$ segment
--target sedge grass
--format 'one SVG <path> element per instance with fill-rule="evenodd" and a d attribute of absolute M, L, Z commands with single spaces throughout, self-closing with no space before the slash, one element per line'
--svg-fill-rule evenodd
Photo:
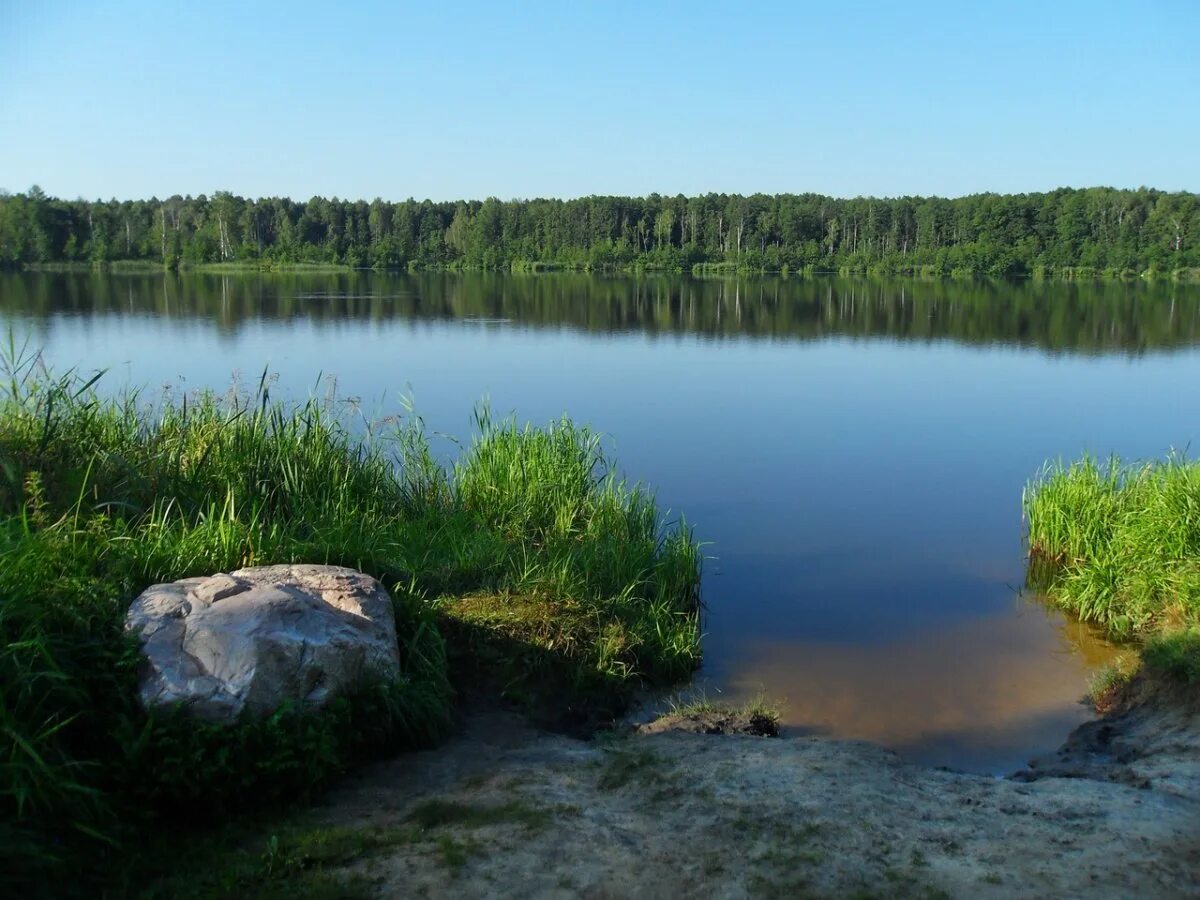
<path fill-rule="evenodd" d="M 1025 490 L 1023 504 L 1029 532 L 1030 582 L 1059 606 L 1101 627 L 1116 639 L 1145 641 L 1143 660 L 1150 667 L 1191 682 L 1200 678 L 1200 464 L 1176 454 L 1160 462 L 1123 465 L 1115 458 L 1102 463 L 1088 457 L 1070 465 L 1049 465 Z"/>

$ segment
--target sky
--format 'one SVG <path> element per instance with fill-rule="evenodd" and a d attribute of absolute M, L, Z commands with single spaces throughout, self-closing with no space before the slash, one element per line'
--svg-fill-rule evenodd
<path fill-rule="evenodd" d="M 485 2 L 271 3 L 0 0 L 0 188 L 18 192 L 38 183 L 50 195 L 99 199 L 231 191 L 248 196 L 462 199 L 736 192 L 814 192 L 840 196 L 1022 192 L 1099 185 L 1200 191 L 1200 4 L 1197 0 L 817 3 Z"/>

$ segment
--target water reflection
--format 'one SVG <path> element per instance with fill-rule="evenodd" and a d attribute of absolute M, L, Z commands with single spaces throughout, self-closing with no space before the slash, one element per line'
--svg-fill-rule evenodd
<path fill-rule="evenodd" d="M 839 643 L 758 641 L 744 646 L 744 664 L 725 689 L 732 698 L 743 699 L 766 690 L 783 700 L 784 723 L 792 728 L 884 743 L 911 758 L 933 764 L 1007 772 L 1020 767 L 1032 754 L 1056 749 L 1071 728 L 1088 718 L 1091 712 L 1079 701 L 1088 673 L 1111 661 L 1119 651 L 1088 627 L 1030 602 L 1024 602 L 1006 615 L 978 617 L 896 639 L 867 643 Z"/>
<path fill-rule="evenodd" d="M 518 323 L 523 327 L 564 327 L 594 333 L 642 332 L 651 335 L 697 335 L 713 339 L 739 337 L 812 340 L 833 335 L 921 340 L 949 339 L 975 344 L 1000 343 L 1060 351 L 1133 353 L 1191 345 L 1200 341 L 1200 289 L 1172 283 L 1100 282 L 1096 283 L 880 280 L 819 278 L 699 279 L 666 276 L 638 278 L 561 274 L 514 276 L 478 273 L 460 275 L 353 272 L 330 274 L 182 275 L 30 274 L 0 276 L 4 311 L 42 321 L 55 314 L 207 319 L 229 334 L 251 321 L 303 319 L 318 323 L 394 320 L 466 320 L 491 324 Z"/>

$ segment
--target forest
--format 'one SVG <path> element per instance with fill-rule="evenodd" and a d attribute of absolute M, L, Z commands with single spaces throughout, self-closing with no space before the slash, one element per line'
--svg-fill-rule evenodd
<path fill-rule="evenodd" d="M 922 197 L 840 199 L 812 194 L 615 197 L 441 202 L 325 199 L 245 198 L 230 193 L 129 201 L 52 198 L 36 186 L 21 194 L 0 193 L 0 267 L 131 264 L 183 268 L 218 264 L 268 267 L 307 264 L 383 269 L 592 270 L 648 269 L 669 271 L 824 272 L 889 274 L 1087 277 L 1155 275 L 1189 279 L 1200 275 L 1200 196 L 1194 193 L 1093 188 L 1009 195 L 987 193 L 956 198 Z"/>

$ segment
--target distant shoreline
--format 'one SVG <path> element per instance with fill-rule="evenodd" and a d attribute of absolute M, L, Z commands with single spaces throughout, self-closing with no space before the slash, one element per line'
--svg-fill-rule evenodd
<path fill-rule="evenodd" d="M 846 199 L 810 194 L 591 196 L 572 199 L 495 199 L 449 201 L 252 198 L 221 191 L 208 195 L 102 201 L 54 198 L 35 187 L 22 194 L 0 194 L 0 266 L 120 264 L 172 268 L 224 267 L 214 271 L 286 267 L 518 271 L 635 271 L 931 276 L 1074 279 L 1159 277 L 1200 281 L 1200 193 L 1096 187 L 1025 194 L 979 194 L 960 197 L 858 197 Z"/>
<path fill-rule="evenodd" d="M 368 272 L 382 274 L 398 274 L 424 272 L 453 274 L 486 272 L 495 274 L 534 275 L 561 273 L 605 275 L 689 275 L 701 277 L 757 277 L 772 276 L 788 278 L 831 277 L 893 278 L 931 281 L 944 280 L 1069 281 L 1140 281 L 1200 283 L 1200 269 L 1188 268 L 1171 271 L 1132 272 L 1075 267 L 1023 275 L 997 276 L 974 270 L 886 272 L 845 268 L 835 270 L 806 267 L 799 270 L 743 267 L 722 263 L 699 263 L 688 269 L 647 265 L 595 266 L 573 266 L 550 262 L 516 263 L 509 266 L 488 267 L 464 265 L 411 265 L 407 267 L 368 267 L 337 263 L 255 261 L 212 263 L 181 263 L 173 266 L 147 260 L 116 260 L 101 263 L 61 262 L 27 263 L 7 271 L 54 274 L 80 274 L 93 273 L 126 274 L 183 273 L 200 274 L 314 274 Z"/>

